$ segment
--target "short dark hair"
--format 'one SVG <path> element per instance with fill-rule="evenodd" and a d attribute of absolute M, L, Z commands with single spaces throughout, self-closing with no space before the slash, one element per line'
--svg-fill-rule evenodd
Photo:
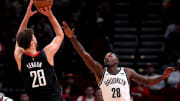
<path fill-rule="evenodd" d="M 16 39 L 16 40 L 18 44 L 18 46 L 23 48 L 26 49 L 30 47 L 30 43 L 33 37 L 34 31 L 32 29 L 28 28 L 27 28 L 22 31 L 18 33 L 17 32 Z"/>

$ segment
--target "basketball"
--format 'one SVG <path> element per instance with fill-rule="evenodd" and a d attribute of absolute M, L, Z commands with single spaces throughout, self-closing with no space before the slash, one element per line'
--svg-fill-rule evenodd
<path fill-rule="evenodd" d="M 54 5 L 53 4 L 53 0 L 34 0 L 34 6 L 37 8 L 42 8 L 46 7 Z"/>

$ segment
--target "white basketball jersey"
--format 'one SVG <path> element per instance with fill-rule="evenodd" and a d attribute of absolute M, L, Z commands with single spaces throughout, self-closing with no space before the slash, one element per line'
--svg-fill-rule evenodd
<path fill-rule="evenodd" d="M 104 74 L 102 78 L 100 83 L 99 84 L 100 89 L 101 87 L 102 94 L 104 101 L 130 101 L 130 93 L 128 79 L 127 75 L 124 68 L 122 67 L 120 67 L 119 70 L 120 70 L 119 73 L 115 74 L 112 74 L 108 73 L 107 68 L 104 69 Z"/>

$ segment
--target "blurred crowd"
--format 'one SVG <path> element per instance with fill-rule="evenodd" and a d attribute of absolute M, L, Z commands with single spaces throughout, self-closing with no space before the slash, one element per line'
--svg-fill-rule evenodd
<path fill-rule="evenodd" d="M 112 37 L 112 1 L 108 0 L 54 0 L 54 4 L 52 9 L 60 24 L 64 20 L 68 22 L 71 26 L 75 28 L 75 33 L 80 41 L 85 47 L 88 52 L 98 61 L 103 64 L 104 54 L 112 50 L 112 43 L 111 45 Z M 23 88 L 23 83 L 20 77 L 14 58 L 13 54 L 15 42 L 16 33 L 20 24 L 25 13 L 28 2 L 28 0 L 0 0 L 0 57 L 0 95 L 6 95 L 11 97 L 17 101 L 30 101 L 28 96 Z M 56 55 L 55 60 L 55 69 L 61 85 L 62 91 L 62 95 L 65 101 L 103 101 L 101 91 L 99 90 L 94 77 L 92 73 L 86 67 L 79 56 L 75 51 L 72 46 L 68 38 L 65 37 L 63 45 L 59 51 Z M 135 99 L 145 99 L 150 95 L 159 93 L 163 95 L 167 95 L 170 93 L 174 94 L 177 89 L 180 89 L 180 48 L 178 43 L 180 43 L 180 19 L 178 11 L 180 10 L 180 0 L 163 0 L 165 26 L 164 27 L 165 32 L 164 37 L 165 40 L 164 45 L 164 50 L 162 58 L 165 58 L 164 64 L 170 64 L 176 66 L 176 71 L 173 72 L 168 79 L 161 82 L 160 83 L 150 87 L 142 85 L 137 85 L 132 82 L 131 87 L 132 97 Z M 54 37 L 54 33 L 46 17 L 38 13 L 30 19 L 29 26 L 34 29 L 38 42 L 39 49 L 41 49 L 50 42 L 53 37 Z M 147 63 L 146 69 L 141 73 L 144 75 L 154 77 L 160 75 L 160 68 L 154 67 L 151 63 Z"/>

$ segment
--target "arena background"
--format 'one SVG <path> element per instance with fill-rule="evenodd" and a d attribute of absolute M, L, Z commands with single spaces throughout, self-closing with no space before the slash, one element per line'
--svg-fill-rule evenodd
<path fill-rule="evenodd" d="M 104 55 L 110 51 L 117 53 L 120 60 L 120 66 L 129 67 L 144 75 L 149 75 L 148 70 L 154 68 L 154 74 L 161 74 L 164 67 L 168 65 L 176 66 L 175 81 L 171 80 L 165 80 L 162 88 L 154 89 L 144 86 L 135 84 L 131 82 L 131 92 L 134 101 L 151 101 L 155 100 L 164 101 L 179 101 L 180 97 L 180 73 L 178 68 L 180 63 L 180 45 L 179 47 L 180 39 L 180 0 L 103 0 L 54 0 L 54 4 L 52 10 L 60 23 L 64 20 L 68 22 L 73 27 L 75 27 L 75 33 L 80 41 L 89 53 L 98 61 L 103 64 Z M 22 81 L 15 62 L 13 54 L 15 42 L 15 36 L 19 26 L 24 16 L 28 4 L 28 0 L 0 0 L 0 74 L 0 92 L 12 98 L 16 101 L 20 101 L 21 94 L 25 92 Z M 63 94 L 66 95 L 67 84 L 71 88 L 77 88 L 70 91 L 73 95 L 70 94 L 69 98 L 66 98 L 66 101 L 76 101 L 77 96 L 84 95 L 84 90 L 88 85 L 92 85 L 96 91 L 98 88 L 93 73 L 87 68 L 82 60 L 72 46 L 68 38 L 66 36 L 62 45 L 55 57 L 55 69 L 60 83 L 63 90 Z M 37 48 L 41 49 L 50 42 L 54 35 L 55 35 L 49 22 L 46 17 L 38 13 L 30 19 L 28 26 L 34 29 L 37 37 L 39 47 Z M 70 78 L 74 82 L 71 84 L 67 83 Z"/>

